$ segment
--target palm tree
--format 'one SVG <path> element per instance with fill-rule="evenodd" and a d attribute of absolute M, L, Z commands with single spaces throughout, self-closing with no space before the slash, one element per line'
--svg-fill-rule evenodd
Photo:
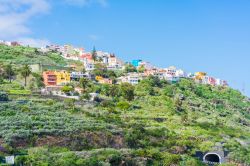
<path fill-rule="evenodd" d="M 87 88 L 89 84 L 89 79 L 87 78 L 81 78 L 79 82 L 81 89 L 82 87 L 84 91 L 84 93 Z"/>
<path fill-rule="evenodd" d="M 11 84 L 12 79 L 15 74 L 15 73 L 13 69 L 11 64 L 8 64 L 5 68 L 5 74 Z"/>
<path fill-rule="evenodd" d="M 22 78 L 23 76 L 25 80 L 25 87 L 27 84 L 27 78 L 31 73 L 31 69 L 27 64 L 23 66 L 20 71 L 21 71 Z"/>

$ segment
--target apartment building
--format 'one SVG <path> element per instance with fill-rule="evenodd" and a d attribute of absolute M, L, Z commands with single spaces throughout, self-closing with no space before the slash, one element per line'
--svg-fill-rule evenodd
<path fill-rule="evenodd" d="M 66 71 L 47 71 L 43 72 L 44 85 L 49 86 L 64 85 L 70 82 L 70 74 Z"/>
<path fill-rule="evenodd" d="M 70 79 L 76 81 L 78 81 L 82 78 L 89 78 L 90 79 L 91 78 L 89 74 L 88 73 L 80 72 L 71 72 L 70 75 Z"/>
<path fill-rule="evenodd" d="M 44 72 L 43 73 L 43 78 L 45 87 L 46 86 L 56 86 L 57 84 L 57 77 L 54 71 L 46 71 Z"/>

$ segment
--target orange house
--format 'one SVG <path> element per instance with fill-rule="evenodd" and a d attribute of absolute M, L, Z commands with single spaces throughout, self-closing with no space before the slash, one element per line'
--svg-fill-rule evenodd
<path fill-rule="evenodd" d="M 45 86 L 53 86 L 57 85 L 57 77 L 55 73 L 56 72 L 50 71 L 47 71 L 43 72 L 43 77 Z"/>
<path fill-rule="evenodd" d="M 98 81 L 100 82 L 98 83 L 103 84 L 112 84 L 113 83 L 112 79 L 106 78 L 104 78 Z"/>

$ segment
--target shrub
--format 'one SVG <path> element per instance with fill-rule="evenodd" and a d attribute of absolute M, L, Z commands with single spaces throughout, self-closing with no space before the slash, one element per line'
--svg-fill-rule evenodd
<path fill-rule="evenodd" d="M 9 100 L 8 97 L 7 93 L 3 92 L 0 91 L 0 101 L 8 101 Z"/>
<path fill-rule="evenodd" d="M 121 101 L 117 103 L 117 108 L 118 108 L 124 111 L 129 109 L 131 107 L 129 103 L 125 101 Z"/>

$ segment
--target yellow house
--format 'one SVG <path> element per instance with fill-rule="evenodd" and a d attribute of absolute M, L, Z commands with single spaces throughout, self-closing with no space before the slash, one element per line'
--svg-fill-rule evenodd
<path fill-rule="evenodd" d="M 94 78 L 98 81 L 105 79 L 101 76 L 97 76 Z"/>
<path fill-rule="evenodd" d="M 204 72 L 196 72 L 195 75 L 195 79 L 198 80 L 202 80 L 203 78 L 204 77 L 208 74 Z"/>
<path fill-rule="evenodd" d="M 57 82 L 57 85 L 64 85 L 70 82 L 70 73 L 66 71 L 55 71 L 56 78 Z"/>

